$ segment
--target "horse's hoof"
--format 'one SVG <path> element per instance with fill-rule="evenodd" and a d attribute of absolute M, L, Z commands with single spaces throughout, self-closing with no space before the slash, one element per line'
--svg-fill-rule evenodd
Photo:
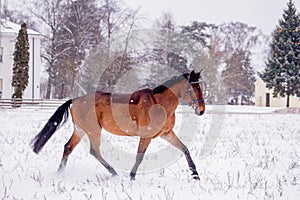
<path fill-rule="evenodd" d="M 114 173 L 112 173 L 112 177 L 114 177 L 118 175 L 116 172 Z"/>
<path fill-rule="evenodd" d="M 133 181 L 135 180 L 135 175 L 130 174 L 132 175 L 130 175 L 130 180 Z"/>
<path fill-rule="evenodd" d="M 133 181 L 135 180 L 135 174 L 130 174 L 130 180 Z"/>
<path fill-rule="evenodd" d="M 65 167 L 63 166 L 59 166 L 58 170 L 57 168 L 57 173 L 62 173 L 65 169 Z"/>
<path fill-rule="evenodd" d="M 199 175 L 192 175 L 192 178 L 195 180 L 200 180 Z"/>
<path fill-rule="evenodd" d="M 117 173 L 113 168 L 108 171 L 113 175 L 111 176 L 116 176 L 117 174 Z"/>

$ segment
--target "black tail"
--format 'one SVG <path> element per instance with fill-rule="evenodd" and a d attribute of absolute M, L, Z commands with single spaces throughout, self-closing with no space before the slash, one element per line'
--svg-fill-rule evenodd
<path fill-rule="evenodd" d="M 37 154 L 39 153 L 46 143 L 51 137 L 57 129 L 65 123 L 68 117 L 68 112 L 69 108 L 72 103 L 72 99 L 70 100 L 69 100 L 60 106 L 51 117 L 48 121 L 44 127 L 32 141 L 33 145 L 32 147 L 34 152 Z"/>

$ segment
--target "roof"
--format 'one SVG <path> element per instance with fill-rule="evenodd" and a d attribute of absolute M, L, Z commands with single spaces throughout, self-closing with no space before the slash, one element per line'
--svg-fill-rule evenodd
<path fill-rule="evenodd" d="M 0 28 L 0 32 L 2 33 L 9 34 L 18 34 L 19 31 L 21 27 L 21 25 L 5 20 L 1 20 Z M 27 29 L 28 36 L 29 35 L 36 35 L 40 36 L 42 35 L 38 32 L 31 29 Z"/>

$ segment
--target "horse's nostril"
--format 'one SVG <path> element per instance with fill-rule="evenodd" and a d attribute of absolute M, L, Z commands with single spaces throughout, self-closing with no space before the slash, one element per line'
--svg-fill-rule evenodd
<path fill-rule="evenodd" d="M 195 113 L 198 115 L 203 115 L 205 111 L 202 110 L 202 111 L 195 110 Z"/>

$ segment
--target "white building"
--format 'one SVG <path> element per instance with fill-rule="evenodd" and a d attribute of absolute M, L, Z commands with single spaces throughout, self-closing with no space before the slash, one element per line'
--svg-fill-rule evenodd
<path fill-rule="evenodd" d="M 267 89 L 265 84 L 262 79 L 258 79 L 255 83 L 255 104 L 256 106 L 275 107 L 285 107 L 286 105 L 286 98 L 288 97 L 276 97 L 278 98 L 273 97 L 273 90 Z M 300 108 L 300 96 L 294 95 L 296 96 L 290 96 L 290 107 L 295 107 Z"/>
<path fill-rule="evenodd" d="M 21 27 L 22 26 L 2 19 L 0 29 L 0 94 L 0 98 L 11 98 L 14 91 L 11 85 L 13 72 L 13 55 L 15 48 L 15 44 L 18 33 Z M 40 68 L 41 64 L 40 55 L 41 34 L 33 30 L 27 29 L 28 36 L 29 40 L 29 51 L 30 55 L 29 64 L 29 81 L 28 85 L 23 94 L 23 99 L 36 99 L 40 98 Z"/>

